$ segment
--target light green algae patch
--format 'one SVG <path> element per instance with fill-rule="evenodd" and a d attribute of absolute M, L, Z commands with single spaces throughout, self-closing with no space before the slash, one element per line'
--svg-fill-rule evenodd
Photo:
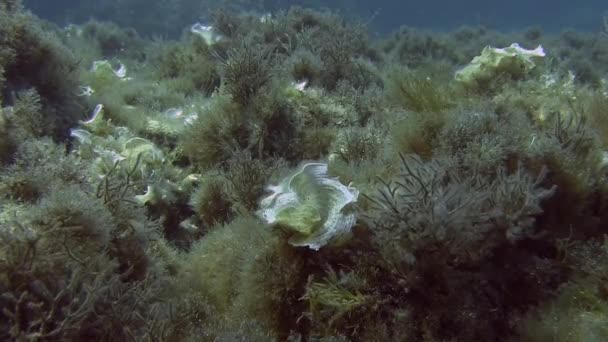
<path fill-rule="evenodd" d="M 468 85 L 474 85 L 479 82 L 487 81 L 503 73 L 509 74 L 515 77 L 520 77 L 526 74 L 536 66 L 536 60 L 545 56 L 545 52 L 540 44 L 535 50 L 528 50 L 521 47 L 517 43 L 513 43 L 509 47 L 501 48 L 496 48 L 488 46 L 482 50 L 481 55 L 474 57 L 470 64 L 455 73 L 456 80 Z"/>
<path fill-rule="evenodd" d="M 293 233 L 289 241 L 293 246 L 305 246 L 316 250 L 336 239 L 347 236 L 356 221 L 356 215 L 348 210 L 349 204 L 356 202 L 359 192 L 356 188 L 344 185 L 335 178 L 329 177 L 326 163 L 307 163 L 302 166 L 294 173 L 286 178 L 277 185 L 267 187 L 271 194 L 262 199 L 258 215 L 268 223 L 278 225 Z"/>

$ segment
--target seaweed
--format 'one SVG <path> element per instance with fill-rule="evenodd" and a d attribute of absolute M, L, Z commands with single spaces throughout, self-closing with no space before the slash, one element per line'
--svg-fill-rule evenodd
<path fill-rule="evenodd" d="M 241 108 L 237 105 L 231 102 L 230 99 L 224 96 L 218 96 L 204 112 L 200 113 L 198 117 L 191 126 L 186 129 L 180 138 L 180 144 L 183 150 L 184 155 L 188 157 L 196 166 L 202 169 L 211 169 L 225 161 L 232 155 L 233 151 L 244 149 L 248 145 L 249 133 Z"/>
<path fill-rule="evenodd" d="M 553 262 L 525 248 L 527 244 L 544 244 L 538 240 L 541 233 L 535 229 L 534 219 L 543 213 L 541 204 L 554 194 L 555 188 L 544 188 L 542 183 L 546 176 L 542 173 L 535 177 L 530 176 L 521 165 L 513 174 L 499 169 L 496 178 L 459 172 L 458 164 L 448 159 L 435 159 L 425 162 L 416 156 L 401 156 L 401 173 L 388 180 L 379 180 L 379 190 L 373 195 L 365 195 L 374 204 L 364 215 L 364 222 L 372 234 L 370 242 L 374 257 L 363 263 L 374 264 L 358 271 L 371 282 L 362 293 L 373 293 L 384 299 L 379 305 L 391 318 L 388 322 L 389 329 L 399 329 L 398 312 L 409 312 L 411 323 L 410 335 L 420 338 L 425 335 L 438 339 L 455 339 L 502 338 L 511 333 L 504 321 L 541 301 L 543 289 L 563 281 L 563 275 Z M 534 286 L 534 270 L 537 266 L 547 276 Z M 517 301 L 506 293 L 517 292 L 520 297 Z M 480 324 L 474 317 L 486 317 L 485 324 Z M 378 266 L 382 271 L 371 271 Z M 484 287 L 473 285 L 484 282 Z"/>
<path fill-rule="evenodd" d="M 161 80 L 172 80 L 172 88 L 181 93 L 188 95 L 193 95 L 199 92 L 206 96 L 209 96 L 220 87 L 221 80 L 219 67 L 213 59 L 213 55 L 208 46 L 195 37 L 177 42 L 164 41 L 158 42 L 150 58 L 152 62 L 156 67 L 153 72 L 156 73 Z"/>
<path fill-rule="evenodd" d="M 260 90 L 270 82 L 272 77 L 271 65 L 269 61 L 269 53 L 263 48 L 257 47 L 243 39 L 238 45 L 228 51 L 226 58 L 218 57 L 221 62 L 223 71 L 222 80 L 224 89 L 232 98 L 234 102 L 244 107 L 248 105 L 251 99 L 260 92 Z"/>
<path fill-rule="evenodd" d="M 229 10 L 212 11 L 219 4 L 166 2 L 145 12 L 132 25 L 162 28 L 189 17 L 208 4 L 199 25 L 212 24 L 216 39 L 206 40 L 186 27 L 179 38 L 148 39 L 147 33 L 95 21 L 61 30 L 28 14 L 17 1 L 0 0 L 0 161 L 0 340 L 346 340 L 499 341 L 526 338 L 604 338 L 606 311 L 604 224 L 607 215 L 605 86 L 598 77 L 605 69 L 605 43 L 598 35 L 570 32 L 559 37 L 533 29 L 503 35 L 481 26 L 442 33 L 405 28 L 384 39 L 371 39 L 366 26 L 331 12 L 294 7 L 271 15 L 243 14 L 239 9 L 246 1 L 231 3 Z M 348 208 L 353 224 L 346 238 L 313 250 L 292 245 L 294 230 L 306 233 L 327 208 L 312 208 L 317 196 L 312 193 L 280 217 L 295 222 L 268 225 L 253 217 L 269 187 L 300 163 L 327 166 L 327 176 L 363 193 Z M 544 45 L 553 58 L 525 81 L 505 75 L 487 79 L 489 89 L 464 89 L 452 81 L 453 71 L 489 44 L 503 46 L 515 41 Z M 139 1 L 103 5 L 120 24 L 129 13 L 116 10 L 147 5 Z M 101 114 L 76 126 L 82 103 Z M 83 65 L 105 57 L 101 70 L 84 71 Z M 128 65 L 128 77 L 116 77 L 115 66 Z M 153 23 L 151 15 L 160 9 L 171 16 Z M 64 146 L 55 142 L 66 136 L 69 127 L 73 138 Z"/>
<path fill-rule="evenodd" d="M 299 299 L 303 294 L 306 278 L 302 271 L 306 262 L 302 252 L 288 247 L 285 241 L 275 235 L 260 222 L 252 218 L 240 217 L 228 224 L 216 227 L 203 239 L 194 246 L 185 263 L 190 272 L 183 274 L 191 291 L 204 299 L 210 306 L 209 328 L 208 333 L 214 336 L 220 336 L 228 332 L 242 331 L 243 325 L 256 324 L 256 330 L 276 338 L 286 338 L 290 333 L 302 330 L 304 324 L 298 320 L 299 313 L 304 311 L 304 303 Z"/>
<path fill-rule="evenodd" d="M 73 54 L 60 40 L 55 31 L 44 29 L 40 20 L 23 10 L 20 0 L 0 3 L 0 66 L 4 71 L 4 87 L 1 93 L 6 94 L 15 93 L 32 88 L 39 94 L 44 113 L 42 126 L 45 134 L 51 135 L 64 140 L 67 136 L 69 128 L 74 125 L 79 117 L 82 103 L 73 90 L 77 88 L 77 79 L 79 71 L 78 60 Z M 3 96 L 4 104 L 12 99 Z"/>
<path fill-rule="evenodd" d="M 191 194 L 190 204 L 196 214 L 196 218 L 207 228 L 212 227 L 218 224 L 223 224 L 229 222 L 233 214 L 230 202 L 226 192 L 226 183 L 221 177 L 206 176 L 201 181 L 199 187 Z"/>
<path fill-rule="evenodd" d="M 449 82 L 432 72 L 427 74 L 422 71 L 401 70 L 397 69 L 389 72 L 386 83 L 386 90 L 387 94 L 392 101 L 405 109 L 419 113 L 436 113 L 445 111 L 453 107 L 455 103 L 456 94 Z"/>

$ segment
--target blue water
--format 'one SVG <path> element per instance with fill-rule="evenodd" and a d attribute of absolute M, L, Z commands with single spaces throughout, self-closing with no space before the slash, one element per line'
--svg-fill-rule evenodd
<path fill-rule="evenodd" d="M 608 3 L 604 0 L 569 1 L 565 0 L 546 0 L 542 1 L 520 0 L 503 1 L 499 0 L 462 0 L 458 1 L 448 0 L 400 1 L 395 0 L 371 1 L 336 0 L 332 1 L 304 0 L 260 0 L 258 1 L 226 1 L 231 4 L 245 4 L 257 11 L 271 11 L 293 5 L 313 6 L 317 7 L 324 6 L 340 10 L 344 14 L 369 23 L 372 30 L 382 33 L 391 32 L 404 25 L 430 29 L 449 30 L 457 27 L 482 25 L 499 30 L 515 30 L 533 26 L 541 28 L 546 31 L 559 32 L 569 28 L 588 31 L 599 31 L 602 27 L 602 14 L 608 11 Z M 220 1 L 182 0 L 173 1 L 174 10 L 166 13 L 168 1 L 116 0 L 82 0 L 77 2 L 70 0 L 24 0 L 25 5 L 38 15 L 63 25 L 72 22 L 84 21 L 90 18 L 116 21 L 120 24 L 130 24 L 141 30 L 137 25 L 141 16 L 156 16 L 159 21 L 167 20 L 163 15 L 181 16 L 185 26 L 198 18 L 203 18 L 207 15 L 191 8 L 217 5 Z M 151 32 L 155 34 L 170 34 L 173 32 Z M 153 12 L 158 9 L 158 14 Z"/>
<path fill-rule="evenodd" d="M 534 1 L 530 0 L 513 0 L 509 1 L 497 0 L 462 0 L 458 1 L 440 0 L 410 1 L 386 1 L 360 2 L 369 4 L 367 10 L 377 9 L 380 11 L 377 18 L 383 29 L 390 30 L 403 24 L 428 28 L 450 29 L 458 26 L 482 24 L 491 27 L 504 30 L 509 30 L 533 26 L 537 26 L 549 31 L 561 31 L 567 28 L 573 28 L 583 30 L 598 30 L 601 26 L 601 13 L 608 9 L 607 1 L 593 0 L 576 1 L 558 0 Z"/>

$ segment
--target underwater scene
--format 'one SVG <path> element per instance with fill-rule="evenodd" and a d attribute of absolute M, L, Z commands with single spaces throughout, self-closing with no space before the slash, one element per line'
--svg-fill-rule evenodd
<path fill-rule="evenodd" d="M 545 341 L 608 342 L 608 14 L 605 2 L 482 2 L 414 1 L 131 0 L 0 0 L 0 341 Z"/>

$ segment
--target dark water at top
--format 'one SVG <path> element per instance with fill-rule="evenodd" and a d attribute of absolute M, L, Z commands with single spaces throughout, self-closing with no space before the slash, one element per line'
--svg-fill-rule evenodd
<path fill-rule="evenodd" d="M 207 1 L 195 0 L 165 0 L 161 1 L 129 0 L 83 0 L 79 1 L 67 0 L 24 0 L 25 5 L 38 15 L 63 25 L 72 22 L 81 22 L 91 18 L 114 21 L 123 26 L 132 26 L 144 33 L 165 34 L 170 35 L 180 31 L 179 24 L 173 24 L 168 28 L 160 24 L 170 20 L 176 23 L 182 22 L 184 27 L 199 19 L 204 19 L 207 14 L 205 9 L 216 6 L 221 3 L 240 8 L 249 8 L 259 12 L 270 12 L 293 5 L 338 9 L 346 15 L 368 22 L 374 31 L 384 33 L 392 31 L 403 25 L 425 28 L 447 30 L 466 25 L 481 25 L 501 30 L 514 30 L 532 26 L 539 27 L 547 31 L 562 31 L 570 28 L 588 31 L 600 31 L 602 24 L 602 16 L 608 9 L 608 3 L 604 0 L 586 0 L 582 1 L 560 0 L 513 0 L 509 1 L 497 0 L 462 0 L 458 1 L 448 0 L 403 1 L 391 0 L 367 1 L 339 0 L 330 1 L 308 0 Z"/>
<path fill-rule="evenodd" d="M 608 8 L 607 1 L 591 0 L 579 1 L 557 0 L 534 1 L 526 0 L 492 0 L 488 1 L 478 0 L 462 0 L 458 1 L 440 0 L 410 1 L 384 1 L 360 1 L 366 5 L 368 11 L 375 7 L 379 9 L 379 20 L 383 29 L 390 30 L 403 24 L 433 28 L 447 29 L 463 25 L 471 25 L 482 24 L 501 29 L 514 29 L 530 26 L 538 26 L 551 31 L 560 31 L 569 27 L 586 30 L 596 30 L 600 23 L 600 14 Z"/>

